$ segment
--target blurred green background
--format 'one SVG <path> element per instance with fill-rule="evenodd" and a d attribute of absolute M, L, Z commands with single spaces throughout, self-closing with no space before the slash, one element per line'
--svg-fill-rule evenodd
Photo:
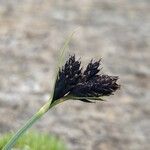
<path fill-rule="evenodd" d="M 32 132 L 34 131 L 27 131 L 23 136 L 19 138 L 19 139 L 12 149 L 13 150 L 67 150 L 65 144 L 59 139 L 53 136 L 51 136 L 48 134 L 39 133 L 36 131 Z M 6 134 L 1 137 L 0 138 L 0 149 L 2 149 L 6 144 L 10 138 L 13 134 L 9 134 L 11 133 L 7 134 Z"/>
<path fill-rule="evenodd" d="M 111 75 L 119 75 L 122 89 L 113 96 L 109 97 L 107 102 L 92 104 L 87 104 L 76 101 L 72 101 L 66 102 L 46 114 L 33 128 L 42 133 L 52 134 L 61 138 L 70 150 L 146 150 L 150 149 L 150 122 L 149 118 L 150 114 L 150 37 L 150 0 L 83 0 L 79 1 L 75 0 L 15 0 L 11 1 L 7 0 L 0 0 L 0 136 L 8 132 L 15 131 L 39 108 L 46 102 L 52 89 L 55 67 L 58 54 L 58 50 L 62 45 L 68 35 L 78 28 L 70 44 L 70 53 L 74 53 L 86 64 L 92 58 L 98 59 L 102 57 L 102 72 Z"/>

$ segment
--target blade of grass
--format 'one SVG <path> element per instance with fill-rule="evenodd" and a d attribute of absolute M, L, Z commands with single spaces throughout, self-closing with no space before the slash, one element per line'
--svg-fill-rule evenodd
<path fill-rule="evenodd" d="M 60 54 L 58 58 L 58 61 L 56 62 L 58 62 L 56 66 L 55 77 L 55 78 L 52 91 L 50 100 L 52 100 L 54 95 L 55 86 L 58 75 L 59 69 L 62 65 L 64 62 L 64 60 L 67 48 L 73 36 L 76 31 L 72 32 L 71 34 L 66 40 L 64 44 L 60 50 Z"/>
<path fill-rule="evenodd" d="M 83 99 L 94 100 L 107 101 L 104 99 L 101 98 L 103 97 L 77 97 L 69 95 L 69 96 L 66 97 L 66 99 L 73 99 L 77 100 L 81 99 L 85 100 Z"/>

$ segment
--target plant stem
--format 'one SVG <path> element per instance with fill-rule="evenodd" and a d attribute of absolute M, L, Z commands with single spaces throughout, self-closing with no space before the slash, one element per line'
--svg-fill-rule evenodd
<path fill-rule="evenodd" d="M 67 100 L 68 99 L 60 99 L 51 103 L 51 99 L 41 108 L 40 109 L 40 110 L 31 117 L 22 128 L 17 131 L 3 148 L 2 150 L 11 150 L 11 149 L 15 144 L 17 141 L 29 128 L 39 119 L 50 109 L 54 106 Z"/>
<path fill-rule="evenodd" d="M 33 124 L 40 118 L 51 108 L 56 104 L 52 104 L 52 106 L 50 101 L 48 101 L 38 112 L 31 117 L 23 127 L 19 130 L 18 131 L 8 142 L 4 147 L 2 150 L 11 150 L 11 149 L 15 144 L 21 135 L 22 136 Z"/>

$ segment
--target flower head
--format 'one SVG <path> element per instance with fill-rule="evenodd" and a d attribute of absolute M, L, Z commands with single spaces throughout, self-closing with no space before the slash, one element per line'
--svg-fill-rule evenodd
<path fill-rule="evenodd" d="M 77 99 L 86 102 L 93 102 L 90 100 L 102 100 L 101 97 L 111 95 L 121 86 L 117 84 L 118 77 L 117 76 L 113 76 L 98 74 L 100 71 L 99 67 L 100 65 L 100 61 L 102 60 L 95 61 L 91 60 L 84 71 L 83 71 L 81 67 L 80 68 L 81 62 L 78 60 L 76 60 L 75 55 L 69 57 L 65 64 L 62 68 L 59 68 L 59 72 L 57 78 L 55 86 L 53 99 L 52 102 L 56 101 L 57 99 L 64 98 L 68 98 Z"/>

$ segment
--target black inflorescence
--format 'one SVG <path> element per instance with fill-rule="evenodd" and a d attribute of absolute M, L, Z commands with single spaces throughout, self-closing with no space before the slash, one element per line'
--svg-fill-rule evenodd
<path fill-rule="evenodd" d="M 103 96 L 107 96 L 112 95 L 118 88 L 119 90 L 120 85 L 117 84 L 118 77 L 117 76 L 113 76 L 98 74 L 100 71 L 99 67 L 100 65 L 100 61 L 102 60 L 95 61 L 91 60 L 84 71 L 82 71 L 81 67 L 81 63 L 80 61 L 75 59 L 75 55 L 71 56 L 70 56 L 63 67 L 59 69 L 59 71 L 56 82 L 54 91 L 53 102 L 60 98 L 70 96 L 74 99 L 76 99 L 75 98 L 85 102 L 92 102 L 89 100 L 94 100 L 94 98 L 99 98 Z"/>

